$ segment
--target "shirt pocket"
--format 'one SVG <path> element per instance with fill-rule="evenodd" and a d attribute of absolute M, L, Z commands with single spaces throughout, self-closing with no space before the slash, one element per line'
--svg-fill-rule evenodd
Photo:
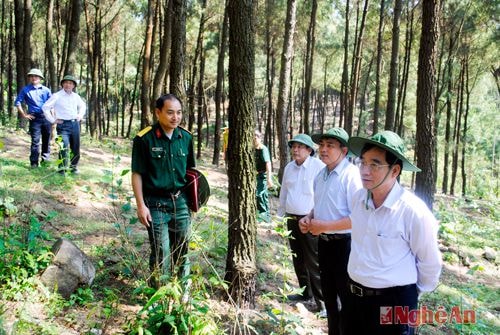
<path fill-rule="evenodd" d="M 300 180 L 301 189 L 301 193 L 307 196 L 312 196 L 314 192 L 313 189 L 313 183 L 312 181 L 307 179 L 308 178 L 302 178 L 301 182 Z"/>
<path fill-rule="evenodd" d="M 377 252 L 378 260 L 382 266 L 390 267 L 400 262 L 402 258 L 406 257 L 409 251 L 408 243 L 403 239 L 401 232 L 394 232 L 390 233 L 378 232 L 375 238 L 376 240 Z"/>
<path fill-rule="evenodd" d="M 163 147 L 154 147 L 150 148 L 150 155 L 153 160 L 162 160 L 165 156 L 165 151 Z"/>

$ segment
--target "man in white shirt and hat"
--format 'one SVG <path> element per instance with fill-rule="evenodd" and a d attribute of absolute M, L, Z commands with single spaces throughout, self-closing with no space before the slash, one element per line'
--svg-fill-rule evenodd
<path fill-rule="evenodd" d="M 86 110 L 86 104 L 78 94 L 73 91 L 77 85 L 77 79 L 71 75 L 65 75 L 61 81 L 62 89 L 52 95 L 42 107 L 45 117 L 50 123 L 55 124 L 58 136 L 62 139 L 63 147 L 60 151 L 59 158 L 63 160 L 59 167 L 59 173 L 63 175 L 69 169 L 71 173 L 76 174 L 80 173 L 77 167 L 80 157 L 80 122 L 84 117 Z"/>
<path fill-rule="evenodd" d="M 290 248 L 293 254 L 293 263 L 299 286 L 303 289 L 302 293 L 287 296 L 290 301 L 306 301 L 314 297 L 320 314 L 324 309 L 318 261 L 318 237 L 309 233 L 305 234 L 301 233 L 298 223 L 300 219 L 311 211 L 314 205 L 314 198 L 313 181 L 317 174 L 325 165 L 322 161 L 315 157 L 314 144 L 310 136 L 306 134 L 298 134 L 288 142 L 293 160 L 286 165 L 284 170 L 279 199 L 278 216 L 285 218 L 290 235 L 289 240 Z"/>
<path fill-rule="evenodd" d="M 347 334 L 411 335 L 415 330 L 411 323 L 399 322 L 391 322 L 395 310 L 416 311 L 419 293 L 431 291 L 437 286 L 441 270 L 442 262 L 437 240 L 438 224 L 432 213 L 423 201 L 399 184 L 398 177 L 403 170 L 415 172 L 420 172 L 419 168 L 412 164 L 404 155 L 405 147 L 402 139 L 396 134 L 390 131 L 382 131 L 369 138 L 353 137 L 348 142 L 349 149 L 359 157 L 359 166 L 363 187 L 353 198 L 351 215 L 352 229 L 352 237 L 351 252 L 348 265 L 350 304 L 347 308 L 349 318 L 347 324 Z"/>

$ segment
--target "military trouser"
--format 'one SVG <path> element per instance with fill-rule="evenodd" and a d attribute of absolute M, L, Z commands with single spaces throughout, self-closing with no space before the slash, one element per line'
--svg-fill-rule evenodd
<path fill-rule="evenodd" d="M 189 274 L 190 264 L 187 255 L 190 230 L 190 213 L 185 195 L 182 192 L 179 197 L 146 197 L 145 202 L 150 211 L 152 218 L 152 222 L 148 230 L 148 234 L 151 247 L 151 251 L 149 263 L 153 273 L 159 273 L 168 277 L 176 273 L 181 278 Z"/>
<path fill-rule="evenodd" d="M 267 175 L 265 172 L 257 173 L 256 197 L 257 208 L 258 216 L 258 221 L 263 221 L 269 223 L 271 219 L 269 204 L 269 198 L 267 184 Z"/>

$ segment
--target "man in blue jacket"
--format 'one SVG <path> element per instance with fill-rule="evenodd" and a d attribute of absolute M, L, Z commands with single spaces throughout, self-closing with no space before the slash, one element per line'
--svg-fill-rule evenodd
<path fill-rule="evenodd" d="M 19 112 L 21 117 L 29 120 L 29 132 L 31 136 L 30 164 L 33 169 L 39 166 L 40 152 L 40 139 L 42 144 L 41 153 L 41 162 L 49 160 L 50 156 L 50 142 L 52 127 L 51 123 L 47 121 L 42 110 L 42 106 L 51 96 L 51 91 L 45 86 L 40 83 L 45 78 L 39 69 L 34 68 L 29 71 L 27 75 L 31 83 L 22 88 L 15 101 L 15 105 Z M 27 106 L 27 111 L 24 110 L 22 105 L 23 101 Z"/>

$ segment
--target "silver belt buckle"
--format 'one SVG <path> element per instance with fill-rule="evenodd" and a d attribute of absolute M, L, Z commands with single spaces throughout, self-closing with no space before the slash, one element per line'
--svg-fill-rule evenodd
<path fill-rule="evenodd" d="M 360 297 L 363 297 L 363 289 L 360 287 L 354 284 L 350 284 L 350 289 L 351 293 L 352 293 Z"/>

